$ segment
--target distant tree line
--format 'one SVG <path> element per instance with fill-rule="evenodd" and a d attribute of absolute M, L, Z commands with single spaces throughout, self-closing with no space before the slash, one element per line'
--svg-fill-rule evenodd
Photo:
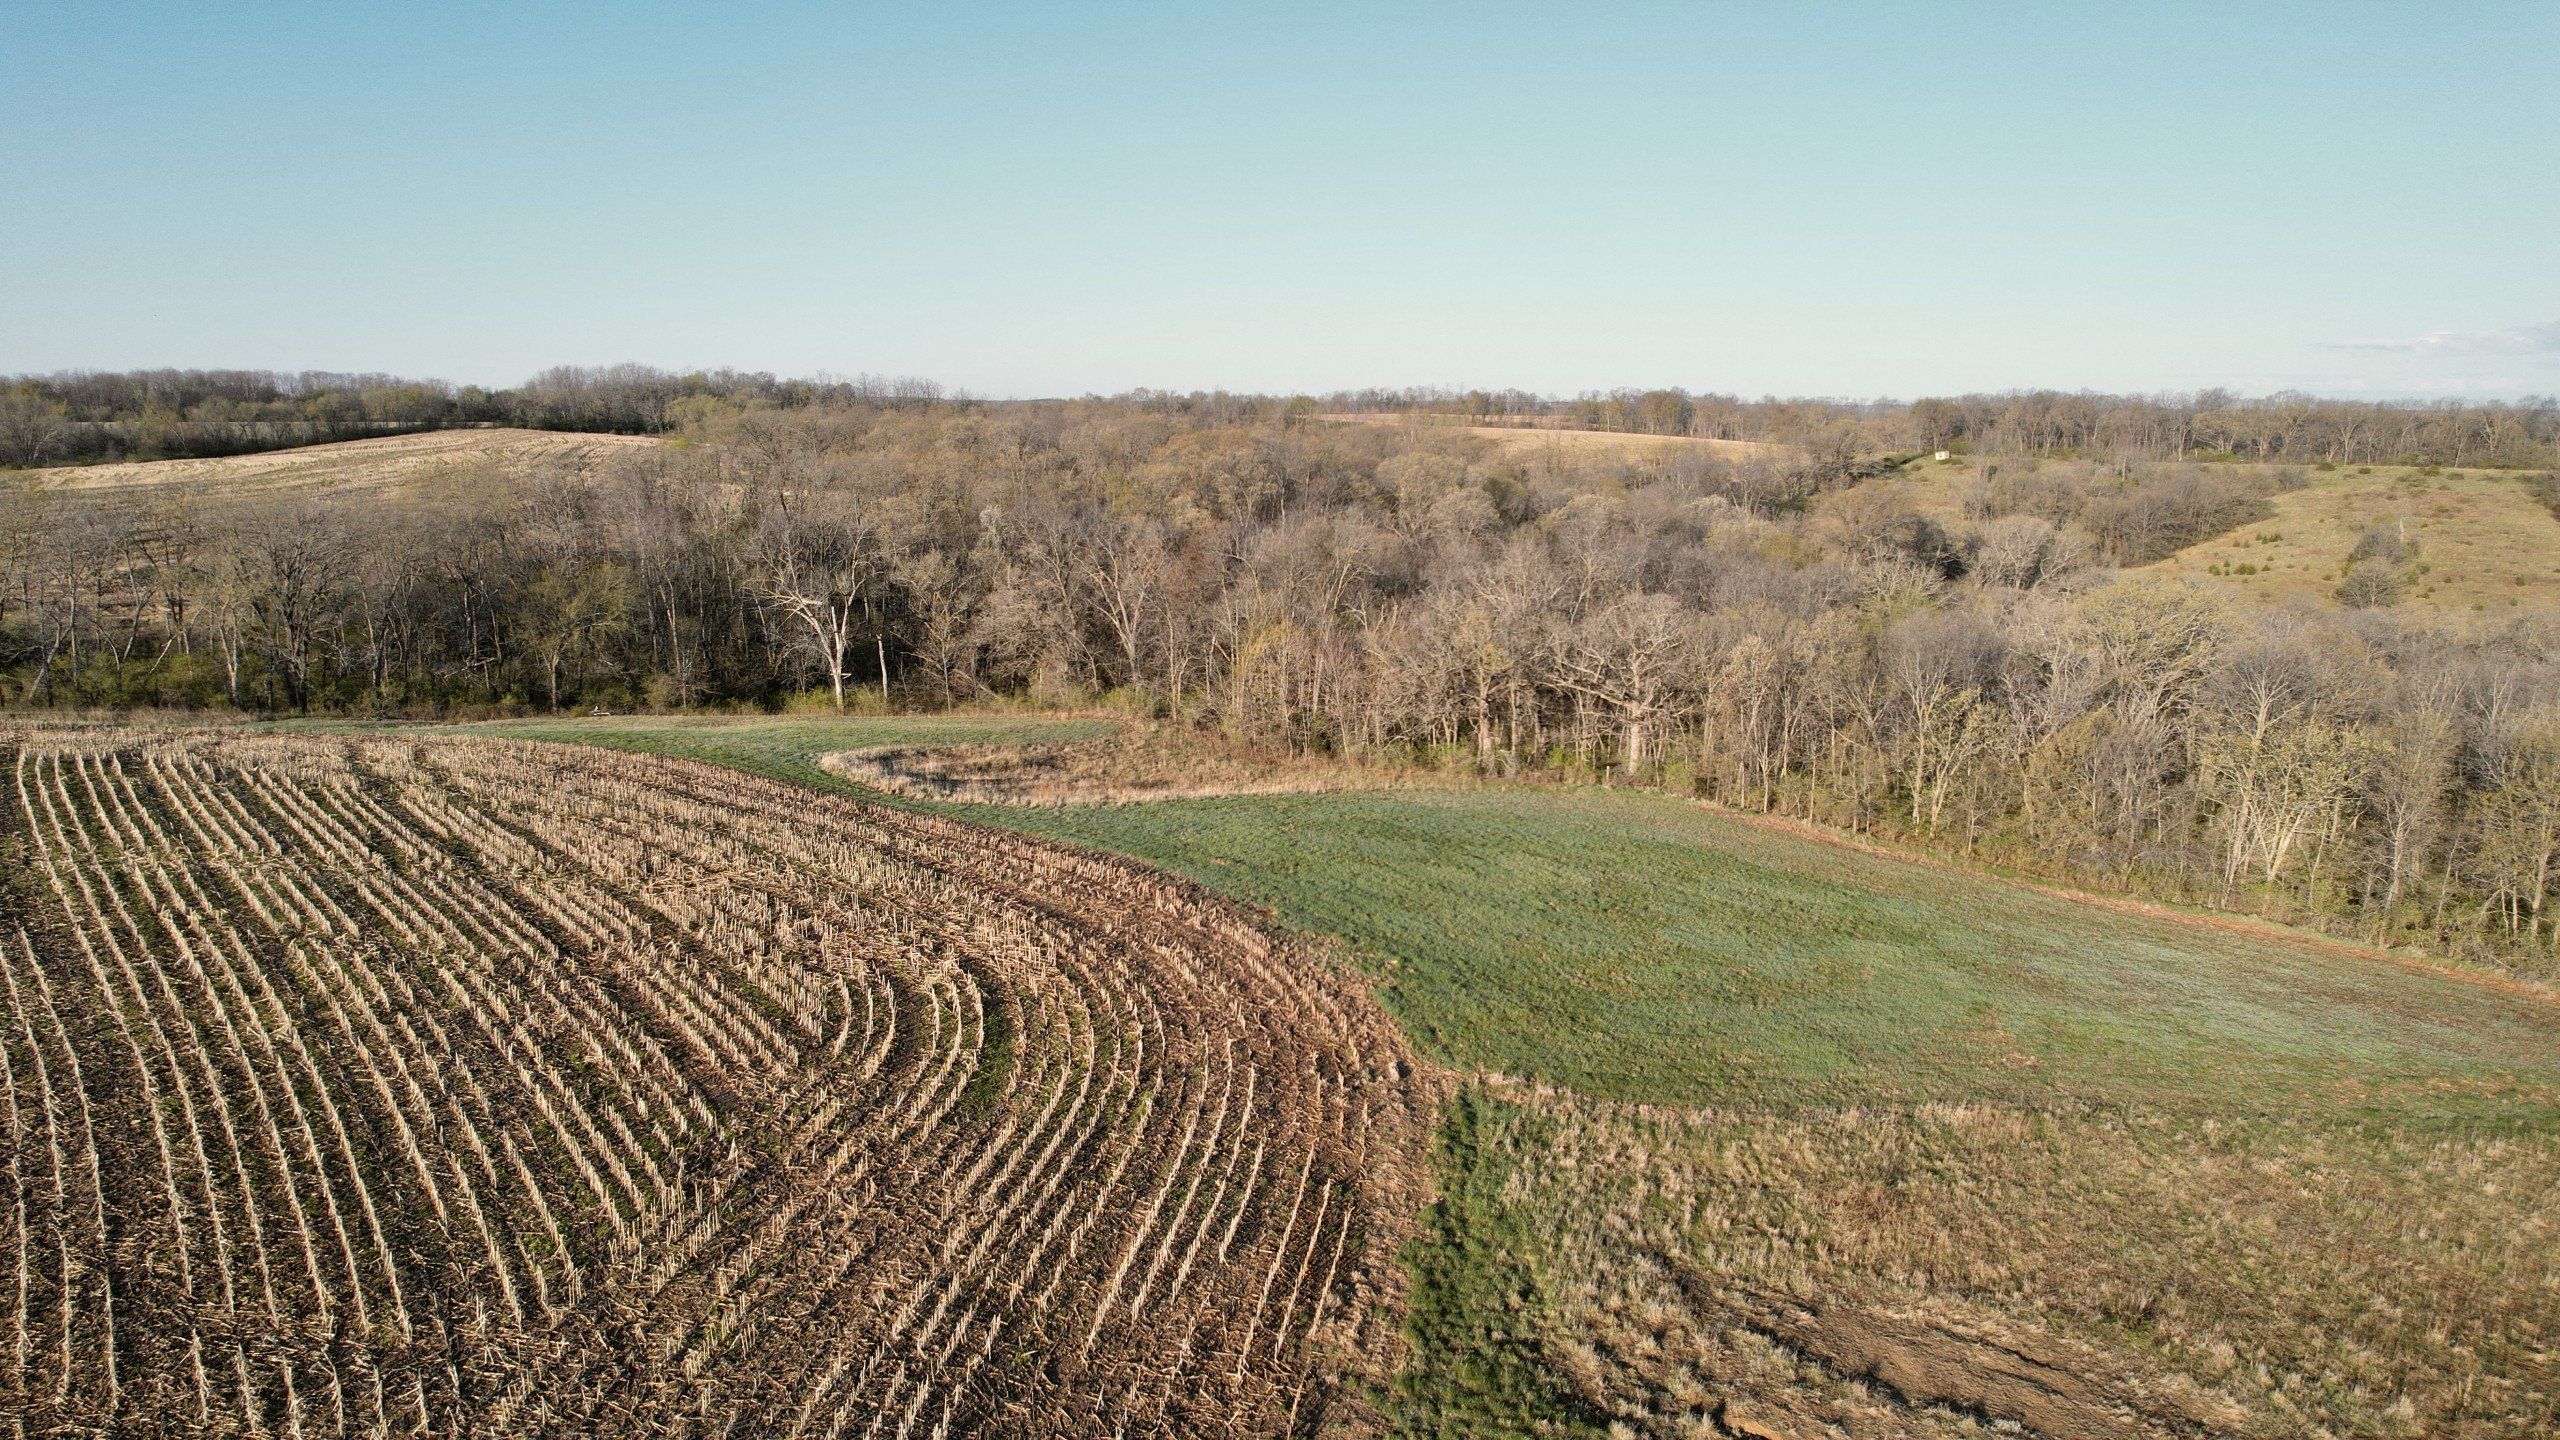
<path fill-rule="evenodd" d="M 2151 895 L 2257 911 L 2370 939 L 2470 951 L 2549 976 L 2560 963 L 2560 616 L 2527 608 L 2451 618 L 2362 596 L 2347 608 L 2238 606 L 2210 587 L 2123 575 L 2120 569 L 2256 516 L 2288 479 L 2278 467 L 2011 459 L 1930 505 L 1895 478 L 1846 483 L 1801 451 L 1626 457 L 1509 451 L 1449 428 L 1330 425 L 1281 400 L 1150 395 L 1121 400 L 995 405 L 868 399 L 793 406 L 714 398 L 668 418 L 691 443 L 534 480 L 461 477 L 423 501 L 10 490 L 0 501 L 0 698 L 24 707 L 183 705 L 278 712 L 939 705 L 1006 697 L 1122 704 L 1278 747 L 1485 772 L 1652 785 Z M 2410 563 L 2381 515 L 2357 569 Z"/>
<path fill-rule="evenodd" d="M 173 369 L 0 377 L 0 468 L 233 455 L 375 435 L 463 425 L 508 425 L 567 431 L 646 434 L 668 432 L 700 405 L 717 401 L 776 407 L 861 403 L 887 405 L 933 403 L 952 398 L 934 381 L 873 377 L 779 380 L 770 374 L 722 370 L 675 373 L 629 364 L 606 367 L 554 367 L 513 388 L 496 390 L 378 374 Z"/>
<path fill-rule="evenodd" d="M 2560 463 L 2560 401 L 2545 396 L 2511 403 L 2450 400 L 2428 403 L 2328 399 L 2293 393 L 2246 399 L 2218 389 L 2178 395 L 2140 396 L 2033 391 L 1923 399 L 1911 404 L 1738 397 L 1676 390 L 1622 390 L 1558 400 L 1512 391 L 1416 389 L 1339 392 L 1322 403 L 1334 411 L 1406 411 L 1459 418 L 1476 424 L 1549 424 L 1580 429 L 1786 443 L 1819 450 L 1970 453 L 2084 458 L 2105 462 L 2198 458 L 2341 464 L 2387 463 L 2538 469 Z"/>
<path fill-rule="evenodd" d="M 1295 412 L 1405 412 L 1485 425 L 1539 426 L 1787 444 L 1823 459 L 1836 478 L 1852 478 L 1859 458 L 1948 451 L 2088 460 L 2121 468 L 2138 460 L 2231 459 L 2302 464 L 2397 464 L 2538 469 L 2560 465 L 2560 400 L 2544 397 L 2510 403 L 2351 401 L 2288 393 L 2253 399 L 2218 390 L 2151 396 L 2031 391 L 1902 402 L 1761 398 L 1670 389 L 1599 391 L 1564 400 L 1518 390 L 1362 389 L 1287 402 L 1254 395 L 1136 391 L 1113 398 L 1138 409 L 1224 422 L 1294 402 Z M 371 374 L 174 369 L 0 377 L 0 467 L 226 455 L 420 428 L 498 424 L 557 430 L 647 434 L 672 432 L 708 405 L 901 407 L 967 401 L 930 380 L 876 377 L 793 379 L 723 369 L 680 373 L 630 365 L 552 368 L 509 390 Z"/>

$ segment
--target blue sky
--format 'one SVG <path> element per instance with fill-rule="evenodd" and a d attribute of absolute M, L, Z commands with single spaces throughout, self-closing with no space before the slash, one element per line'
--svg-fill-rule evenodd
<path fill-rule="evenodd" d="M 1122 5 L 658 5 L 86 4 L 18 7 L 0 51 L 0 372 L 171 364 L 374 369 L 500 384 L 562 362 L 920 374 L 991 395 L 1432 384 L 1906 396 L 2022 386 L 2489 395 L 2560 392 L 2560 3 L 2503 4 Z"/>

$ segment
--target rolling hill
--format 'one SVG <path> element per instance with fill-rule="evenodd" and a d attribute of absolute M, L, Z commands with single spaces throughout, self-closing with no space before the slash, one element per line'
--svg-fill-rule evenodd
<path fill-rule="evenodd" d="M 2376 468 L 2315 473 L 2307 486 L 2272 498 L 2273 518 L 2189 547 L 2147 568 L 2151 573 L 2208 579 L 2250 603 L 2274 603 L 2299 597 L 2329 602 L 2360 537 L 2374 524 L 2400 524 L 2417 545 L 2404 601 L 2455 611 L 2496 613 L 2520 608 L 2560 604 L 2560 523 L 2510 471 L 2428 471 L 2399 467 Z"/>
<path fill-rule="evenodd" d="M 2299 602 L 2338 606 L 2337 588 L 2361 537 L 2375 525 L 2398 525 L 2414 545 L 2396 603 L 2494 619 L 2516 611 L 2560 605 L 2560 517 L 2555 517 L 2517 472 L 2380 466 L 2328 471 L 2290 467 L 2305 483 L 2267 499 L 2270 515 L 2198 541 L 2128 573 L 2195 579 L 2248 606 Z M 1968 528 L 1960 499 L 1981 462 L 1959 456 L 1950 462 L 1920 462 L 1873 484 L 1894 485 L 1923 513 L 1958 533 Z"/>
<path fill-rule="evenodd" d="M 22 472 L 40 489 L 109 497 L 186 488 L 217 497 L 298 492 L 392 490 L 464 469 L 491 468 L 518 478 L 543 469 L 589 466 L 613 455 L 646 451 L 664 443 L 655 437 L 542 431 L 508 428 L 443 430 L 340 442 L 236 456 L 68 467 Z"/>
<path fill-rule="evenodd" d="M 1334 423 L 1394 426 L 1413 424 L 1448 429 L 1493 442 L 1506 454 L 1534 456 L 1552 454 L 1575 458 L 1617 455 L 1656 458 L 1684 453 L 1705 453 L 1734 458 L 1775 453 L 1783 447 L 1762 442 L 1532 426 L 1465 425 L 1452 417 L 1433 417 L 1394 413 L 1337 413 L 1322 417 Z"/>

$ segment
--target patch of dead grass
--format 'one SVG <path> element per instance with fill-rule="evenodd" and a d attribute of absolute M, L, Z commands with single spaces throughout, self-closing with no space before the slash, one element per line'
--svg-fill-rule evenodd
<path fill-rule="evenodd" d="M 1543 1139 L 1514 1156 L 1510 1193 L 1526 1233 L 1547 1237 L 1533 1255 L 1549 1350 L 1576 1391 L 1636 1434 L 1672 1436 L 1748 1433 L 1739 1416 L 1771 1435 L 1961 1435 L 2006 1426 L 2037 1434 L 2515 1436 L 2560 1431 L 2560 1259 L 2548 1197 L 2560 1191 L 2560 1136 L 2435 1134 L 1978 1104 L 1789 1115 L 1605 1105 L 1516 1088 Z"/>
<path fill-rule="evenodd" d="M 860 785 L 905 797 L 946 802 L 1022 806 L 1113 805 L 1162 800 L 1309 793 L 1383 788 L 1396 778 L 1377 769 L 1258 751 L 1212 735 L 1163 726 L 1135 726 L 1101 739 L 1021 744 L 881 745 L 822 755 L 819 763 L 830 772 Z"/>

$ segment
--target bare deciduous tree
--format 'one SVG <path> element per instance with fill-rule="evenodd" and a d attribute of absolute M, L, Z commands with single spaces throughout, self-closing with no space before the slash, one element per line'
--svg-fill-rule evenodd
<path fill-rule="evenodd" d="M 768 498 L 755 536 L 753 585 L 764 604 L 781 617 L 829 684 L 836 709 L 845 709 L 852 654 L 883 569 L 875 532 L 857 499 L 843 490 L 778 490 Z M 879 678 L 884 701 L 888 693 L 885 666 Z"/>

